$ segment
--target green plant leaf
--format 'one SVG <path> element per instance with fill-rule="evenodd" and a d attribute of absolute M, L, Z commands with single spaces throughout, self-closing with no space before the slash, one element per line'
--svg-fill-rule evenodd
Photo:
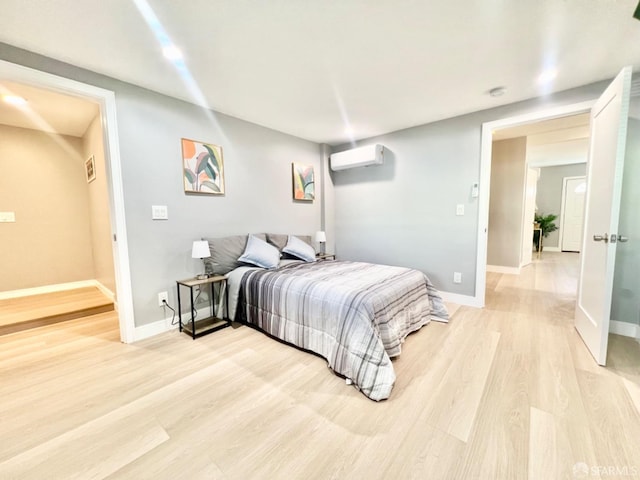
<path fill-rule="evenodd" d="M 220 193 L 220 189 L 219 188 L 215 183 L 208 181 L 203 181 L 200 186 L 200 191 L 202 191 L 204 186 L 205 187 L 206 187 L 213 191 L 217 193 Z"/>
<path fill-rule="evenodd" d="M 194 184 L 196 180 L 196 176 L 190 169 L 186 168 L 184 170 L 184 175 L 188 181 L 189 183 Z"/>
<path fill-rule="evenodd" d="M 215 168 L 219 171 L 220 171 L 220 166 L 219 159 L 217 158 L 215 150 L 205 144 L 203 144 L 204 147 L 208 152 L 211 157 L 211 160 Z"/>
<path fill-rule="evenodd" d="M 214 169 L 211 162 L 208 162 L 205 166 L 204 170 L 208 176 L 210 178 L 215 181 L 217 177 L 216 171 Z"/>
<path fill-rule="evenodd" d="M 197 174 L 201 173 L 205 168 L 208 162 L 210 155 L 210 154 L 203 152 L 199 154 L 197 158 L 196 171 Z"/>

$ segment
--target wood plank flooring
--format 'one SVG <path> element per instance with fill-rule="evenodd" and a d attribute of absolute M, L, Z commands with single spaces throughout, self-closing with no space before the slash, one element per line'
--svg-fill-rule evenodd
<path fill-rule="evenodd" d="M 71 290 L 0 300 L 0 335 L 7 334 L 60 322 L 114 310 L 113 300 L 108 299 L 97 287 L 86 287 Z"/>
<path fill-rule="evenodd" d="M 194 341 L 175 330 L 129 346 L 119 343 L 117 319 L 112 312 L 0 337 L 0 478 L 33 479 L 101 478 L 118 479 L 513 479 L 571 479 L 588 469 L 586 478 L 640 478 L 640 345 L 631 339 L 612 336 L 608 368 L 596 366 L 572 325 L 577 255 L 545 253 L 520 275 L 489 274 L 487 308 L 458 307 L 449 324 L 433 323 L 410 336 L 394 365 L 398 378 L 390 399 L 376 404 L 331 373 L 322 359 L 279 343 L 250 328 L 233 326 Z"/>

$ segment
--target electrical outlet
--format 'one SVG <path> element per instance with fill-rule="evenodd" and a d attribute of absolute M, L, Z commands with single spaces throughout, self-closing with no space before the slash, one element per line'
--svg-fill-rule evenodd
<path fill-rule="evenodd" d="M 453 279 L 453 283 L 459 284 L 462 283 L 462 276 L 461 272 L 454 272 Z"/>
<path fill-rule="evenodd" d="M 160 307 L 164 306 L 164 301 L 168 302 L 168 292 L 164 291 L 166 292 L 162 292 L 158 293 L 158 304 Z"/>

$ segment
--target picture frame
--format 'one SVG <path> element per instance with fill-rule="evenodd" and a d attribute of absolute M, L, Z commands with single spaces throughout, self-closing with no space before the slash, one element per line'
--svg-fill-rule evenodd
<path fill-rule="evenodd" d="M 190 139 L 181 138 L 182 158 L 182 174 L 184 190 L 186 194 L 208 195 L 225 195 L 224 168 L 224 164 L 222 147 L 218 145 L 198 141 Z"/>
<path fill-rule="evenodd" d="M 314 165 L 307 165 L 292 163 L 292 193 L 294 201 L 307 202 L 312 202 L 315 198 Z"/>
<path fill-rule="evenodd" d="M 85 167 L 85 171 L 87 183 L 90 183 L 95 180 L 96 177 L 95 160 L 94 156 L 92 154 L 84 163 Z"/>

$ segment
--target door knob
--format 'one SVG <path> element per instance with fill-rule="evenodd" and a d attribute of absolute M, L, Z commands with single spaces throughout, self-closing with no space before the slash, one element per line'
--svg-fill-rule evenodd
<path fill-rule="evenodd" d="M 626 237 L 622 235 L 618 235 L 618 241 L 623 243 L 628 241 L 628 237 Z"/>
<path fill-rule="evenodd" d="M 593 240 L 597 242 L 599 241 L 603 241 L 607 244 L 609 240 L 608 235 L 606 232 L 604 235 L 593 235 Z"/>

